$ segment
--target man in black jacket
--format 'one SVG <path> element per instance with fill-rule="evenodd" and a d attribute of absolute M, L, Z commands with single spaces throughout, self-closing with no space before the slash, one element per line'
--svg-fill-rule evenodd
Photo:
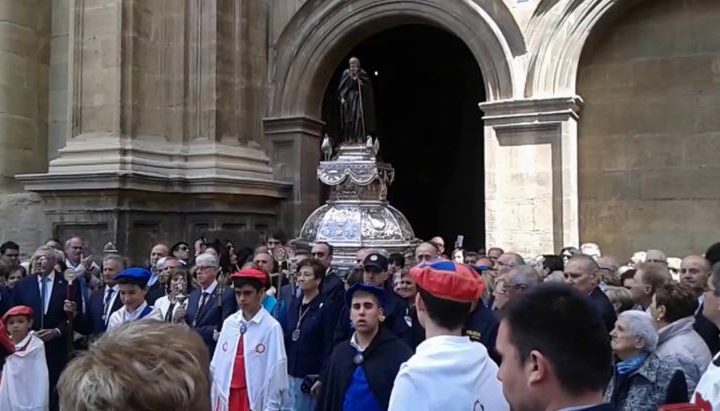
<path fill-rule="evenodd" d="M 616 316 L 613 306 L 605 294 L 598 286 L 599 281 L 598 270 L 598 266 L 594 259 L 584 254 L 575 254 L 567 263 L 564 270 L 565 282 L 573 287 L 588 297 L 600 315 L 609 333 L 614 327 Z"/>
<path fill-rule="evenodd" d="M 329 243 L 323 242 L 318 242 L 312 247 L 311 254 L 312 257 L 320 261 L 326 268 L 326 273 L 321 284 L 321 293 L 330 301 L 338 306 L 342 306 L 342 301 L 345 290 L 343 281 L 338 276 L 332 268 L 332 260 L 334 249 Z"/>
<path fill-rule="evenodd" d="M 382 327 L 380 320 L 384 312 L 382 307 L 387 295 L 383 289 L 369 284 L 356 284 L 346 294 L 346 305 L 350 307 L 350 316 L 355 330 L 350 339 L 337 345 L 330 357 L 324 374 L 321 378 L 321 382 L 313 387 L 313 393 L 321 392 L 318 408 L 321 411 L 343 410 L 347 411 L 386 410 L 388 406 L 394 380 L 401 364 L 409 359 L 412 355 L 410 348 L 393 334 Z"/>

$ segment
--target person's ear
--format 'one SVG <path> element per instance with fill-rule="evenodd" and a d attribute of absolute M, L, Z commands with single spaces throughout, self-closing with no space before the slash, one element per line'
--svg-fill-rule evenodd
<path fill-rule="evenodd" d="M 657 316 L 656 320 L 661 321 L 659 320 L 665 319 L 666 313 L 666 306 L 662 305 L 659 305 L 659 307 L 656 303 L 656 312 Z"/>
<path fill-rule="evenodd" d="M 529 355 L 526 361 L 525 368 L 528 386 L 536 385 L 541 383 L 547 379 L 551 370 L 550 362 L 545 357 L 542 353 L 536 350 L 532 350 Z"/>
<path fill-rule="evenodd" d="M 419 292 L 417 294 L 416 292 L 415 299 L 416 309 L 418 312 L 423 311 L 423 312 L 426 311 L 426 308 L 423 301 L 421 296 Z"/>

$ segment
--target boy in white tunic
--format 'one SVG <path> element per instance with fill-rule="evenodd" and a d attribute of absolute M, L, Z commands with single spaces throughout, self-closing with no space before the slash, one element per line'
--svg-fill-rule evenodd
<path fill-rule="evenodd" d="M 502 411 L 510 410 L 503 395 L 501 383 L 497 379 L 498 368 L 483 345 L 474 343 L 466 336 L 462 336 L 462 330 L 473 303 L 478 301 L 485 288 L 481 278 L 468 266 L 450 261 L 437 261 L 429 264 L 422 264 L 411 269 L 410 274 L 417 284 L 416 306 L 419 321 L 426 331 L 426 340 L 417 347 L 416 354 L 403 364 L 395 380 L 388 410 L 395 411 L 473 410 Z"/>
<path fill-rule="evenodd" d="M 289 409 L 287 363 L 282 326 L 262 307 L 262 301 L 269 284 L 267 274 L 259 269 L 248 268 L 231 275 L 239 310 L 224 321 L 211 363 L 210 368 L 213 380 L 211 394 L 213 411 L 268 411 Z"/>
<path fill-rule="evenodd" d="M 146 297 L 148 290 L 147 284 L 152 274 L 147 269 L 140 267 L 131 267 L 123 271 L 115 276 L 115 280 L 118 285 L 119 293 L 123 306 L 111 315 L 109 320 L 107 329 L 109 330 L 122 324 L 143 319 L 148 319 L 163 320 L 162 314 L 160 310 L 149 305 L 146 301 Z"/>
<path fill-rule="evenodd" d="M 31 332 L 33 313 L 32 308 L 25 306 L 17 306 L 12 308 L 3 316 L 2 320 L 15 344 L 15 352 L 7 358 L 2 371 L 2 377 L 0 381 L 0 410 L 17 411 L 44 411 L 49 409 L 49 378 L 43 342 Z"/>

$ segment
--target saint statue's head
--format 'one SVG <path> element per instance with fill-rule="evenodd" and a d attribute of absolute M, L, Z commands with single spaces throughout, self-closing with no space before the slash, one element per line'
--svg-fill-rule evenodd
<path fill-rule="evenodd" d="M 349 61 L 349 69 L 351 73 L 351 74 L 356 75 L 359 73 L 360 69 L 360 63 L 359 59 L 355 57 L 351 57 Z"/>

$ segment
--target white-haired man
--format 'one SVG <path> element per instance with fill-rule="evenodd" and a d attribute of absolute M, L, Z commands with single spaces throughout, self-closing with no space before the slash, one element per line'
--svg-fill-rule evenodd
<path fill-rule="evenodd" d="M 210 353 L 214 352 L 216 343 L 213 337 L 215 331 L 221 323 L 221 307 L 218 303 L 217 287 L 218 287 L 217 275 L 219 271 L 219 263 L 217 258 L 214 254 L 208 253 L 204 253 L 196 258 L 197 279 L 199 287 L 192 291 L 189 296 L 187 310 L 179 308 L 174 315 L 178 318 L 184 318 L 187 324 L 189 325 L 199 333 L 205 342 Z"/>

